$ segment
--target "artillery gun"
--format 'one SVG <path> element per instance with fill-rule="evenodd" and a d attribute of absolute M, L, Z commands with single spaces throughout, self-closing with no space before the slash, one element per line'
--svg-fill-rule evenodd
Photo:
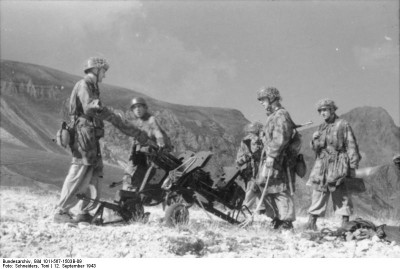
<path fill-rule="evenodd" d="M 216 179 L 212 178 L 209 172 L 203 169 L 213 156 L 211 151 L 203 151 L 196 153 L 187 151 L 177 157 L 167 151 L 161 150 L 153 146 L 146 154 L 151 166 L 144 172 L 137 171 L 138 174 L 145 175 L 139 187 L 133 190 L 118 190 L 114 202 L 109 202 L 94 200 L 83 195 L 79 195 L 80 199 L 100 203 L 92 222 L 96 224 L 106 224 L 103 219 L 104 208 L 111 209 L 121 216 L 123 221 L 136 221 L 145 218 L 144 206 L 153 206 L 162 204 L 165 211 L 165 221 L 168 226 L 174 226 L 181 223 L 187 223 L 189 219 L 189 208 L 195 204 L 205 211 L 233 224 L 239 224 L 241 218 L 245 219 L 247 213 L 251 213 L 246 207 L 242 208 L 245 192 L 241 186 L 241 169 L 234 167 L 224 168 L 224 175 Z M 117 182 L 110 185 L 110 187 L 115 187 L 123 182 Z"/>

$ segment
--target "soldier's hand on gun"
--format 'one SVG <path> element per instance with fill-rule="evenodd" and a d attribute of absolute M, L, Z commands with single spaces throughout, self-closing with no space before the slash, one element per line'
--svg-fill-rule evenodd
<path fill-rule="evenodd" d="M 312 139 L 314 140 L 319 138 L 320 137 L 320 133 L 321 132 L 317 131 L 313 133 Z"/>
<path fill-rule="evenodd" d="M 158 150 L 163 150 L 165 148 L 165 144 L 163 140 L 161 139 L 157 139 L 157 142 Z"/>

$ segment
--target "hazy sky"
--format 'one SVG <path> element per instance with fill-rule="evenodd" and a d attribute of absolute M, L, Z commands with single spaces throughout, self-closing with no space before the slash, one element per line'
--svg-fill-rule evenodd
<path fill-rule="evenodd" d="M 235 108 L 241 110 L 249 120 L 265 120 L 265 113 L 256 99 L 256 92 L 263 85 L 275 86 L 281 91 L 284 106 L 289 110 L 295 122 L 301 123 L 311 119 L 315 122 L 320 121 L 315 110 L 315 102 L 328 96 L 336 101 L 341 114 L 359 106 L 380 106 L 386 109 L 399 126 L 399 1 L 376 1 L 164 1 L 79 1 L 1 1 L 1 58 L 43 65 L 78 75 L 82 74 L 83 63 L 90 56 L 104 56 L 112 64 L 104 82 L 137 90 L 161 100 L 181 104 Z"/>

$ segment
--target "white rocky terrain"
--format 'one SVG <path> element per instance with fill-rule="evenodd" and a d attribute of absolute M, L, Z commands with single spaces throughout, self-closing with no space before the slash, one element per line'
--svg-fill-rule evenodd
<path fill-rule="evenodd" d="M 104 226 L 56 224 L 52 222 L 52 214 L 58 198 L 58 193 L 53 191 L 33 190 L 22 187 L 2 187 L 0 194 L 1 203 L 0 244 L 0 256 L 10 258 L 70 257 L 89 258 L 126 258 L 195 257 L 216 258 L 214 257 L 245 258 L 251 257 L 268 258 L 321 258 L 325 257 L 340 258 L 374 258 L 400 257 L 400 247 L 396 241 L 387 242 L 375 237 L 358 241 L 345 241 L 335 237 L 327 237 L 323 240 L 313 241 L 309 240 L 301 227 L 306 221 L 306 217 L 298 217 L 294 231 L 275 231 L 268 227 L 269 220 L 263 216 L 257 217 L 251 227 L 243 229 L 214 217 L 210 218 L 200 209 L 190 208 L 190 224 L 172 228 L 165 227 L 162 221 L 163 213 L 161 207 L 146 208 L 151 214 L 148 223 L 134 223 Z M 337 228 L 337 218 L 319 220 L 319 228 Z"/>

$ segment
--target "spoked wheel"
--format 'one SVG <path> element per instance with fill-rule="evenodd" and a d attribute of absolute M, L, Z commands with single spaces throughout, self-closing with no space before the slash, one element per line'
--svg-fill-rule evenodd
<path fill-rule="evenodd" d="M 166 226 L 170 227 L 174 227 L 178 225 L 187 224 L 189 221 L 189 212 L 186 206 L 182 203 L 175 203 L 177 204 L 173 204 L 168 207 L 165 213 L 165 220 Z"/>

